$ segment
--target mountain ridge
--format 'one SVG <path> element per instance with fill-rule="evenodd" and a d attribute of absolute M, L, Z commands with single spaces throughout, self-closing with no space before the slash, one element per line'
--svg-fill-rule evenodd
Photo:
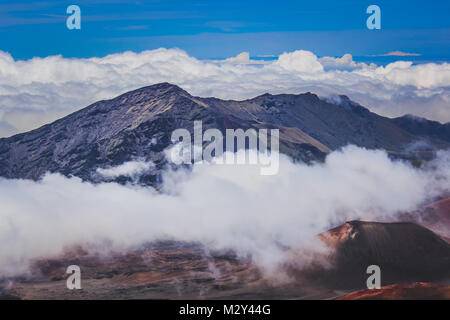
<path fill-rule="evenodd" d="M 174 129 L 185 128 L 193 133 L 193 121 L 201 119 L 204 129 L 217 128 L 223 132 L 227 129 L 245 129 L 278 128 L 280 132 L 280 151 L 297 160 L 305 162 L 323 161 L 327 153 L 349 144 L 353 144 L 370 149 L 384 149 L 395 155 L 401 155 L 408 145 L 422 139 L 434 149 L 450 148 L 450 141 L 445 134 L 416 134 L 402 128 L 395 120 L 377 115 L 345 96 L 341 96 L 341 105 L 330 103 L 309 92 L 297 95 L 287 94 L 274 95 L 266 94 L 242 101 L 195 97 L 180 87 L 166 82 L 144 87 L 124 93 L 110 100 L 100 100 L 67 116 L 28 132 L 0 139 L 0 177 L 38 179 L 46 172 L 58 172 L 67 176 L 72 175 L 94 182 L 99 178 L 94 176 L 96 169 L 119 165 L 127 161 L 141 159 L 155 163 L 155 170 L 141 178 L 143 184 L 154 184 L 159 174 L 167 164 L 162 151 L 171 145 L 171 134 Z M 126 177 L 122 177 L 120 182 L 127 182 Z"/>

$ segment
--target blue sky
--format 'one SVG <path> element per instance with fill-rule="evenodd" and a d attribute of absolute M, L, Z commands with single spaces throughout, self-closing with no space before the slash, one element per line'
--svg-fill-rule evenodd
<path fill-rule="evenodd" d="M 309 50 L 320 56 L 341 56 L 346 53 L 350 53 L 360 60 L 382 62 L 390 58 L 374 56 L 393 51 L 417 53 L 422 56 L 402 58 L 417 61 L 450 61 L 450 1 L 434 0 L 421 1 L 377 0 L 366 1 L 340 0 L 292 1 L 288 0 L 268 1 L 261 0 L 193 1 L 166 0 L 162 1 L 130 1 L 110 0 L 84 1 L 2 1 L 0 5 L 0 50 L 10 52 L 15 59 L 27 59 L 37 56 L 44 57 L 50 55 L 61 54 L 65 57 L 83 57 L 102 56 L 127 50 L 138 51 L 163 47 L 169 48 L 177 47 L 200 59 L 215 59 L 233 56 L 243 51 L 249 51 L 253 57 L 278 54 L 299 49 Z M 82 10 L 82 30 L 67 30 L 65 22 L 67 18 L 66 9 L 71 4 L 77 4 Z M 366 7 L 376 3 L 381 9 L 382 30 L 368 30 L 366 26 Z"/>

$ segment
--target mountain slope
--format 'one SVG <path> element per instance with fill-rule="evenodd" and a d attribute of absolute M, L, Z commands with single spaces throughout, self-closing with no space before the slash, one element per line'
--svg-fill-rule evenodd
<path fill-rule="evenodd" d="M 442 124 L 436 121 L 433 121 L 409 115 L 405 115 L 405 116 L 392 119 L 392 122 L 409 133 L 432 139 L 440 139 L 450 143 L 450 123 Z"/>
<path fill-rule="evenodd" d="M 404 221 L 408 221 L 412 222 L 417 223 L 435 232 L 443 237 L 446 241 L 450 241 L 450 197 L 448 197 L 427 205 L 412 212 L 408 212 L 400 214 L 398 218 L 402 219 Z"/>
<path fill-rule="evenodd" d="M 309 93 L 297 95 L 264 95 L 244 101 L 227 101 L 214 98 L 204 98 L 194 97 L 179 87 L 166 83 L 161 83 L 129 92 L 110 100 L 100 101 L 43 127 L 8 138 L 0 139 L 0 176 L 11 178 L 22 178 L 37 179 L 47 172 L 59 172 L 65 175 L 75 175 L 85 180 L 98 181 L 97 169 L 119 165 L 127 161 L 139 159 L 155 162 L 155 168 L 140 178 L 140 184 L 155 184 L 159 173 L 166 164 L 163 152 L 171 143 L 170 138 L 173 130 L 184 127 L 193 133 L 193 120 L 202 120 L 204 129 L 217 128 L 223 132 L 227 129 L 270 128 L 280 128 L 280 151 L 298 160 L 306 162 L 323 160 L 327 153 L 349 143 L 369 148 L 383 148 L 395 153 L 401 153 L 405 145 L 422 138 L 398 127 L 391 119 L 378 116 L 348 99 L 342 105 L 334 105 L 320 99 L 316 95 Z M 435 137 L 429 142 L 438 148 L 450 146 L 448 142 Z M 119 182 L 126 182 L 128 177 L 118 177 Z"/>
<path fill-rule="evenodd" d="M 390 223 L 351 221 L 330 230 L 320 235 L 321 240 L 336 251 L 333 256 L 334 267 L 329 275 L 329 279 L 335 279 L 337 285 L 349 287 L 353 285 L 357 287 L 364 287 L 368 276 L 366 272 L 367 267 L 371 265 L 378 265 L 381 270 L 382 284 L 405 282 L 427 281 L 450 278 L 450 244 L 446 242 L 436 234 L 426 228 L 413 223 L 404 222 Z"/>

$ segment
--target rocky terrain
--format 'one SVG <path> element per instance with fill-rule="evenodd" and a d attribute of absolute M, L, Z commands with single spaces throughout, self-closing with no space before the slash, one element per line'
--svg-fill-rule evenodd
<path fill-rule="evenodd" d="M 248 299 L 331 298 L 338 296 L 338 292 L 313 286 L 298 287 L 298 283 L 280 283 L 264 276 L 258 267 L 249 260 L 238 259 L 232 254 L 206 253 L 199 245 L 171 242 L 165 242 L 150 245 L 144 248 L 131 251 L 110 253 L 106 255 L 90 253 L 80 248 L 68 251 L 62 256 L 36 261 L 29 276 L 21 278 L 11 279 L 4 283 L 0 298 L 8 299 Z M 67 290 L 65 268 L 73 264 L 82 266 L 82 290 Z"/>
<path fill-rule="evenodd" d="M 350 221 L 316 236 L 330 250 L 315 254 L 309 264 L 299 267 L 295 260 L 302 248 L 285 248 L 289 260 L 279 268 L 284 280 L 266 273 L 250 259 L 239 258 L 232 252 L 211 252 L 200 244 L 168 241 L 147 244 L 124 252 L 106 252 L 84 247 L 69 248 L 61 255 L 38 259 L 33 262 L 27 275 L 0 279 L 0 298 L 7 299 L 259 299 L 343 299 L 449 298 L 449 288 L 444 286 L 450 279 L 450 198 L 443 198 L 416 211 L 402 213 L 393 221 Z M 264 95 L 243 101 L 227 101 L 214 98 L 195 97 L 177 86 L 163 83 L 132 91 L 110 100 L 97 102 L 77 112 L 35 130 L 0 140 L 0 177 L 38 180 L 45 172 L 56 172 L 96 183 L 107 179 L 96 175 L 97 169 L 120 165 L 131 160 L 151 161 L 156 165 L 139 177 L 139 184 L 158 186 L 161 171 L 168 165 L 163 151 L 171 145 L 171 132 L 183 127 L 193 132 L 193 120 L 202 120 L 204 129 L 265 128 L 280 130 L 280 151 L 299 161 L 309 163 L 323 160 L 328 153 L 348 144 L 374 149 L 383 148 L 392 156 L 418 161 L 431 159 L 436 150 L 450 147 L 449 125 L 408 116 L 392 119 L 380 116 L 342 95 L 337 105 L 310 93 L 295 95 Z M 382 290 L 365 291 L 367 265 L 378 264 L 382 270 Z M 65 268 L 73 264 L 82 266 L 82 290 L 67 290 Z M 125 175 L 111 179 L 120 183 L 129 182 Z"/>
<path fill-rule="evenodd" d="M 450 147 L 448 125 L 409 118 L 392 119 L 380 116 L 343 96 L 338 104 L 332 104 L 312 93 L 271 95 L 265 94 L 249 100 L 235 101 L 195 97 L 177 86 L 166 83 L 161 83 L 126 93 L 110 100 L 99 101 L 70 115 L 35 130 L 8 138 L 0 138 L 0 177 L 38 179 L 46 172 L 57 172 L 95 182 L 103 179 L 95 174 L 96 169 L 119 165 L 127 161 L 139 159 L 153 162 L 156 167 L 140 177 L 140 184 L 153 185 L 157 184 L 160 171 L 168 164 L 162 151 L 171 145 L 171 132 L 181 127 L 193 132 L 193 120 L 203 121 L 203 129 L 216 128 L 225 133 L 225 129 L 276 128 L 280 129 L 280 151 L 302 162 L 322 161 L 328 152 L 349 144 L 370 148 L 383 148 L 393 156 L 411 158 L 428 158 L 436 149 Z M 123 176 L 114 179 L 119 182 L 126 182 L 128 178 Z M 422 143 L 416 148 L 417 141 Z"/>
<path fill-rule="evenodd" d="M 337 286 L 349 288 L 365 282 L 367 278 L 366 269 L 369 265 L 378 265 L 382 271 L 383 283 L 388 283 L 418 281 L 437 281 L 445 279 L 450 275 L 450 245 L 438 235 L 420 225 L 408 222 L 381 223 L 373 222 L 351 221 L 320 235 L 322 240 L 335 249 L 332 259 L 333 269 L 328 272 L 328 276 Z"/>
<path fill-rule="evenodd" d="M 299 268 L 296 264 L 297 251 L 287 250 L 292 259 L 278 270 L 288 277 L 282 279 L 272 274 L 266 274 L 250 259 L 240 259 L 232 252 L 211 252 L 199 244 L 168 241 L 147 244 L 139 248 L 123 252 L 98 252 L 89 248 L 78 247 L 69 249 L 62 255 L 34 261 L 28 275 L 0 281 L 0 297 L 4 299 L 237 299 L 357 299 L 445 299 L 449 298 L 450 264 L 450 244 L 433 232 L 420 225 L 409 222 L 387 223 L 351 221 L 318 235 L 319 239 L 331 249 L 326 253 L 319 253 L 310 263 Z M 66 290 L 66 267 L 73 264 L 80 265 L 82 269 L 82 290 Z M 380 266 L 382 273 L 382 290 L 365 290 L 367 277 L 366 268 L 372 264 Z M 430 205 L 438 206 L 439 202 Z"/>

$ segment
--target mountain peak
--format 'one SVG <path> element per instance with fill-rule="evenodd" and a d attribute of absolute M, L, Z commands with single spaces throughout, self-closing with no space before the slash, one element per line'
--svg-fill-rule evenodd
<path fill-rule="evenodd" d="M 146 88 L 144 89 L 162 90 L 167 90 L 180 91 L 187 92 L 180 87 L 174 84 L 167 82 L 162 82 L 160 83 L 159 83 L 144 87 L 142 89 Z"/>
<path fill-rule="evenodd" d="M 108 100 L 101 100 L 74 113 L 80 115 L 87 113 L 91 116 L 101 114 L 116 112 L 120 114 L 133 112 L 134 116 L 141 112 L 147 112 L 152 111 L 159 112 L 161 108 L 165 108 L 178 98 L 185 97 L 191 99 L 192 97 L 189 93 L 176 85 L 165 82 L 139 88 L 125 93 Z M 158 109 L 157 106 L 161 107 Z"/>
<path fill-rule="evenodd" d="M 368 148 L 384 148 L 393 152 L 401 152 L 406 145 L 424 136 L 434 138 L 430 142 L 440 148 L 449 146 L 446 128 L 433 128 L 432 132 L 401 123 L 397 125 L 393 120 L 373 114 L 357 103 L 350 103 L 348 97 L 340 97 L 339 101 L 349 104 L 346 109 L 320 98 L 313 93 L 272 95 L 266 94 L 252 99 L 240 101 L 195 97 L 176 85 L 164 82 L 133 90 L 109 100 L 102 100 L 52 123 L 32 131 L 0 140 L 0 176 L 12 178 L 27 178 L 38 179 L 45 172 L 59 172 L 66 175 L 73 175 L 92 181 L 97 169 L 119 165 L 135 159 L 144 159 L 154 162 L 158 170 L 165 166 L 163 150 L 171 145 L 171 133 L 180 127 L 192 131 L 194 121 L 202 120 L 204 129 L 214 128 L 223 131 L 233 128 L 278 128 L 280 132 L 280 151 L 294 158 L 306 162 L 323 160 L 328 152 L 350 143 Z"/>
<path fill-rule="evenodd" d="M 132 96 L 141 96 L 145 95 L 162 96 L 168 94 L 179 94 L 187 96 L 191 96 L 188 92 L 176 85 L 166 82 L 162 82 L 164 83 L 159 83 L 143 87 L 123 94 L 115 98 L 129 97 Z"/>

